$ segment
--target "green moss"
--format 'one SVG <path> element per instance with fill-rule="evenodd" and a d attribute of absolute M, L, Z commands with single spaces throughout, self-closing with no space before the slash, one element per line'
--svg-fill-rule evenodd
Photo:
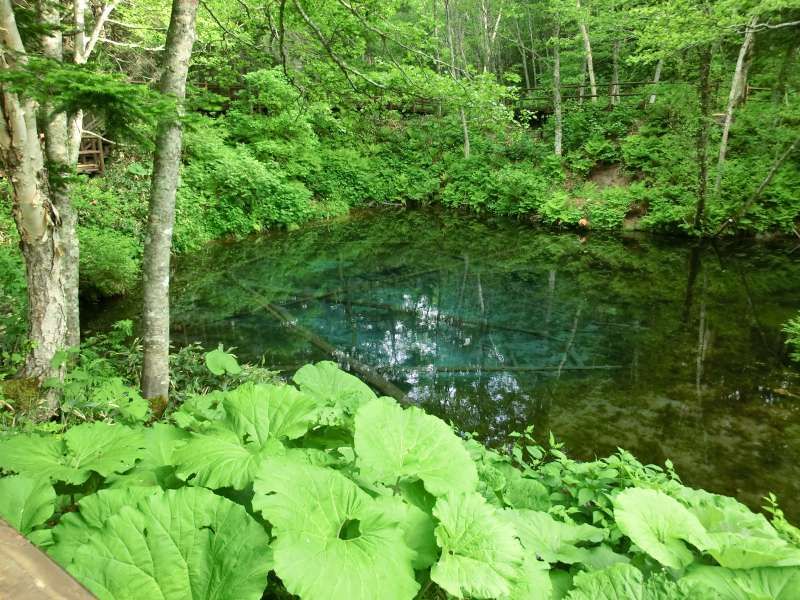
<path fill-rule="evenodd" d="M 30 378 L 20 378 L 0 381 L 0 396 L 15 412 L 26 413 L 33 413 L 38 409 L 40 402 L 40 385 L 37 380 Z"/>

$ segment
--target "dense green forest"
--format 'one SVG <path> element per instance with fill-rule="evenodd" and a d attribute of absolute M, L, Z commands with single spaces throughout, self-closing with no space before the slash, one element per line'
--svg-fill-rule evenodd
<path fill-rule="evenodd" d="M 235 0 L 0 0 L 0 172 L 0 516 L 100 598 L 503 599 L 791 599 L 800 597 L 800 535 L 793 461 L 799 424 L 800 302 L 795 281 L 800 219 L 800 3 L 796 0 Z M 659 450 L 653 465 L 622 449 L 638 436 L 673 436 L 691 469 L 693 489 Z M 587 440 L 545 408 L 555 402 L 598 418 Z M 719 440 L 696 445 L 732 456 L 724 467 L 686 441 L 700 431 Z M 598 459 L 600 430 L 618 451 Z M 639 410 L 619 411 L 621 397 L 635 392 Z"/>

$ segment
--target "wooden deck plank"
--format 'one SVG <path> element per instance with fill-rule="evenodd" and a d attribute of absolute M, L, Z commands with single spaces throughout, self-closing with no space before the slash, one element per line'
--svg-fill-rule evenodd
<path fill-rule="evenodd" d="M 0 600 L 90 600 L 95 597 L 44 553 L 26 539 L 18 532 L 0 518 Z"/>

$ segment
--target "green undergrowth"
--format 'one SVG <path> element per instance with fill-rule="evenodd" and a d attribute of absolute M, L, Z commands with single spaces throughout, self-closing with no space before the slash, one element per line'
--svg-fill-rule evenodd
<path fill-rule="evenodd" d="M 302 95 L 278 68 L 265 68 L 246 73 L 234 97 L 224 99 L 225 109 L 193 113 L 186 123 L 181 177 L 177 198 L 173 250 L 178 253 L 195 250 L 212 240 L 243 236 L 275 229 L 293 229 L 310 221 L 340 216 L 355 207 L 393 205 L 432 205 L 540 222 L 548 226 L 613 231 L 630 228 L 669 233 L 691 233 L 696 203 L 697 171 L 695 149 L 696 113 L 684 89 L 664 90 L 656 104 L 643 107 L 637 98 L 617 105 L 567 102 L 564 115 L 564 157 L 555 157 L 552 146 L 554 122 L 548 115 L 513 109 L 502 101 L 505 87 L 490 87 L 486 113 L 470 118 L 471 157 L 464 157 L 462 127 L 457 111 L 418 115 L 369 104 L 356 109 L 328 98 Z M 115 145 L 104 176 L 79 176 L 70 191 L 80 219 L 82 291 L 91 297 L 127 294 L 138 282 L 147 216 L 152 157 L 147 146 Z M 725 219 L 738 214 L 770 169 L 774 154 L 792 139 L 765 140 L 757 125 L 765 106 L 754 101 L 739 108 L 720 194 L 708 198 L 707 232 L 718 231 Z M 800 172 L 795 161 L 786 162 L 760 197 L 724 234 L 792 233 L 800 213 L 800 201 L 794 192 L 800 184 Z M 769 119 L 795 119 L 796 107 L 769 107 Z M 597 180 L 597 172 L 613 168 L 619 175 L 609 181 Z M 712 129 L 712 148 L 718 143 L 719 129 Z M 708 181 L 716 180 L 713 163 Z"/>
<path fill-rule="evenodd" d="M 193 394 L 161 419 L 121 414 L 69 426 L 49 422 L 25 432 L 8 430 L 0 438 L 0 514 L 101 598 L 284 598 L 288 592 L 306 600 L 449 598 L 548 599 L 797 598 L 800 594 L 800 537 L 770 498 L 771 523 L 735 500 L 683 486 L 671 466 L 643 465 L 625 451 L 587 463 L 571 460 L 552 436 L 543 446 L 534 439 L 530 429 L 514 436 L 507 449 L 491 450 L 424 411 L 376 396 L 368 386 L 328 361 L 300 368 L 290 384 L 245 383 L 225 389 Z M 205 355 L 206 368 L 219 375 L 238 375 L 240 367 L 222 348 Z"/>
<path fill-rule="evenodd" d="M 797 363 L 800 363 L 800 313 L 784 325 L 783 330 L 787 337 L 786 343 L 790 350 L 790 358 Z"/>

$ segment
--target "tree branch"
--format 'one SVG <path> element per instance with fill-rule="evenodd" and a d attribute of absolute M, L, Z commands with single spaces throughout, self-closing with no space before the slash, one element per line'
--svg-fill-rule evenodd
<path fill-rule="evenodd" d="M 354 91 L 358 91 L 350 76 L 350 72 L 372 85 L 381 89 L 385 89 L 385 86 L 375 81 L 363 73 L 344 62 L 333 50 L 321 31 L 316 24 L 305 11 L 298 0 L 293 0 L 294 5 L 307 25 L 311 28 L 317 38 L 329 56 L 336 64 L 343 73 L 350 84 Z"/>
<path fill-rule="evenodd" d="M 76 54 L 76 61 L 79 65 L 85 63 L 91 55 L 99 39 L 104 26 L 111 13 L 119 4 L 122 0 L 113 0 L 105 5 L 99 17 L 98 17 L 92 32 L 88 41 L 80 54 L 79 58 Z"/>

